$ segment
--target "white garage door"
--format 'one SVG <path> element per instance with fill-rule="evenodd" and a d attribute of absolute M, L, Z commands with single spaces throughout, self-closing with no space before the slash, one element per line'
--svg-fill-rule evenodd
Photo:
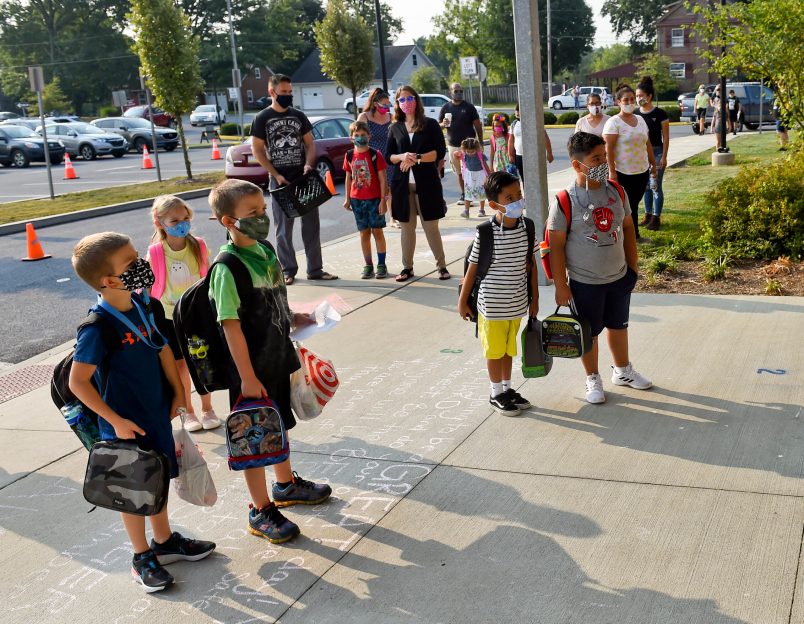
<path fill-rule="evenodd" d="M 302 105 L 305 110 L 318 109 L 324 109 L 324 103 L 323 94 L 320 88 L 302 88 Z"/>

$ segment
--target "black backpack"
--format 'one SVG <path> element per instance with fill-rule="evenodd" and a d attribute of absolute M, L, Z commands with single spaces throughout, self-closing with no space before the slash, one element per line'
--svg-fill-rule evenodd
<path fill-rule="evenodd" d="M 209 295 L 209 287 L 214 265 L 224 264 L 232 273 L 241 301 L 248 299 L 253 291 L 253 283 L 248 269 L 238 257 L 228 252 L 221 252 L 209 268 L 207 275 L 192 286 L 181 296 L 174 309 L 173 318 L 176 333 L 195 388 L 201 394 L 229 388 L 230 355 L 221 325 L 217 322 L 217 312 L 214 304 Z M 266 241 L 258 242 L 273 252 L 273 247 Z"/>
<path fill-rule="evenodd" d="M 73 402 L 80 403 L 84 417 L 89 421 L 89 427 L 83 426 L 69 425 L 87 449 L 91 448 L 94 436 L 88 436 L 86 431 L 98 431 L 98 415 L 79 400 L 69 388 L 69 381 L 75 350 L 73 350 L 65 358 L 55 365 L 50 387 L 51 398 L 55 406 L 60 410 L 66 405 Z M 92 312 L 78 325 L 77 332 L 86 326 L 95 325 L 99 327 L 102 340 L 106 349 L 106 354 L 103 361 L 98 367 L 101 375 L 101 383 L 99 387 L 93 375 L 92 383 L 102 396 L 105 386 L 109 360 L 114 353 L 121 348 L 120 338 L 112 325 L 100 313 Z"/>
<path fill-rule="evenodd" d="M 477 304 L 480 284 L 490 269 L 493 258 L 493 225 L 490 219 L 476 226 L 479 238 L 478 265 L 475 281 L 469 294 L 468 305 L 472 314 L 472 322 L 477 322 L 478 311 Z M 528 250 L 526 255 L 528 267 L 533 267 L 532 257 L 535 240 L 535 226 L 533 221 L 527 217 L 523 217 L 526 229 L 528 245 Z M 474 242 L 469 244 L 465 253 L 463 274 L 465 277 L 470 263 L 469 260 Z M 530 280 L 528 280 L 528 300 L 532 299 Z M 459 296 L 463 285 L 463 279 L 458 287 Z"/>

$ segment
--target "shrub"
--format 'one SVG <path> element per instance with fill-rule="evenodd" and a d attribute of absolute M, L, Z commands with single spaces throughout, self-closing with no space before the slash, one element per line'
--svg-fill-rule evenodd
<path fill-rule="evenodd" d="M 115 106 L 101 106 L 99 112 L 99 117 L 114 117 L 120 115 L 120 108 Z"/>
<path fill-rule="evenodd" d="M 605 112 L 607 115 L 612 116 L 618 115 L 620 111 L 619 107 L 615 106 L 611 106 L 613 107 L 608 108 Z"/>
<path fill-rule="evenodd" d="M 745 167 L 734 177 L 721 181 L 705 199 L 710 210 L 703 223 L 703 237 L 705 242 L 714 247 L 730 246 L 739 257 L 773 260 L 781 256 L 787 256 L 794 260 L 800 260 L 804 254 L 804 160 L 801 153 L 794 152 L 787 157 L 772 163 Z"/>
<path fill-rule="evenodd" d="M 681 109 L 677 106 L 671 106 L 664 109 L 668 116 L 670 122 L 679 122 L 681 118 Z"/>
<path fill-rule="evenodd" d="M 649 259 L 646 264 L 646 269 L 649 273 L 654 274 L 667 273 L 672 274 L 677 271 L 677 260 L 669 250 L 664 250 Z"/>
<path fill-rule="evenodd" d="M 557 119 L 556 115 L 549 111 L 545 111 L 544 114 L 544 124 L 547 125 L 553 125 L 557 123 Z"/>
<path fill-rule="evenodd" d="M 782 285 L 778 280 L 772 279 L 767 279 L 765 285 L 765 294 L 772 296 L 780 296 L 784 294 L 784 291 Z"/>
<path fill-rule="evenodd" d="M 579 118 L 578 112 L 570 111 L 561 114 L 558 118 L 558 123 L 561 125 L 575 125 Z"/>
<path fill-rule="evenodd" d="M 220 135 L 235 136 L 240 134 L 240 124 L 233 122 L 227 122 L 220 125 Z M 249 135 L 251 126 L 250 124 L 245 124 L 245 135 Z"/>
<path fill-rule="evenodd" d="M 493 117 L 496 115 L 502 115 L 508 125 L 510 126 L 511 120 L 510 116 L 506 113 L 500 112 L 490 112 L 486 114 L 485 126 L 491 126 L 493 122 Z"/>
<path fill-rule="evenodd" d="M 731 263 L 732 259 L 730 251 L 726 249 L 713 249 L 709 251 L 704 259 L 704 268 L 702 275 L 703 279 L 708 282 L 715 281 L 722 279 L 726 276 L 726 270 Z"/>

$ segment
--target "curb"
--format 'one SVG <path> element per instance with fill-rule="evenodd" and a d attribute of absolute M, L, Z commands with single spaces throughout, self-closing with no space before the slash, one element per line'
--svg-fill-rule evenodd
<path fill-rule="evenodd" d="M 27 220 L 8 223 L 0 225 L 0 236 L 25 232 L 27 222 L 32 224 L 38 229 L 69 223 L 106 215 L 113 214 L 146 207 L 152 204 L 156 195 L 152 197 L 121 203 L 43 217 Z M 212 187 L 174 193 L 181 199 L 193 199 L 207 196 Z"/>

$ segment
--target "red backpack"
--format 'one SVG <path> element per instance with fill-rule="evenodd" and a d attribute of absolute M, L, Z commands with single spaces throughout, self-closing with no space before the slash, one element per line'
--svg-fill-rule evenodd
<path fill-rule="evenodd" d="M 544 272 L 547 279 L 553 279 L 549 256 L 550 252 L 549 230 L 545 224 L 544 239 L 539 245 L 540 255 Z M 572 214 L 572 210 L 571 201 L 567 189 L 562 189 L 556 196 L 559 205 L 565 217 L 567 225 L 566 231 L 568 234 L 571 228 Z M 625 194 L 622 186 L 612 180 L 607 180 L 617 191 L 624 206 L 625 198 Z"/>

